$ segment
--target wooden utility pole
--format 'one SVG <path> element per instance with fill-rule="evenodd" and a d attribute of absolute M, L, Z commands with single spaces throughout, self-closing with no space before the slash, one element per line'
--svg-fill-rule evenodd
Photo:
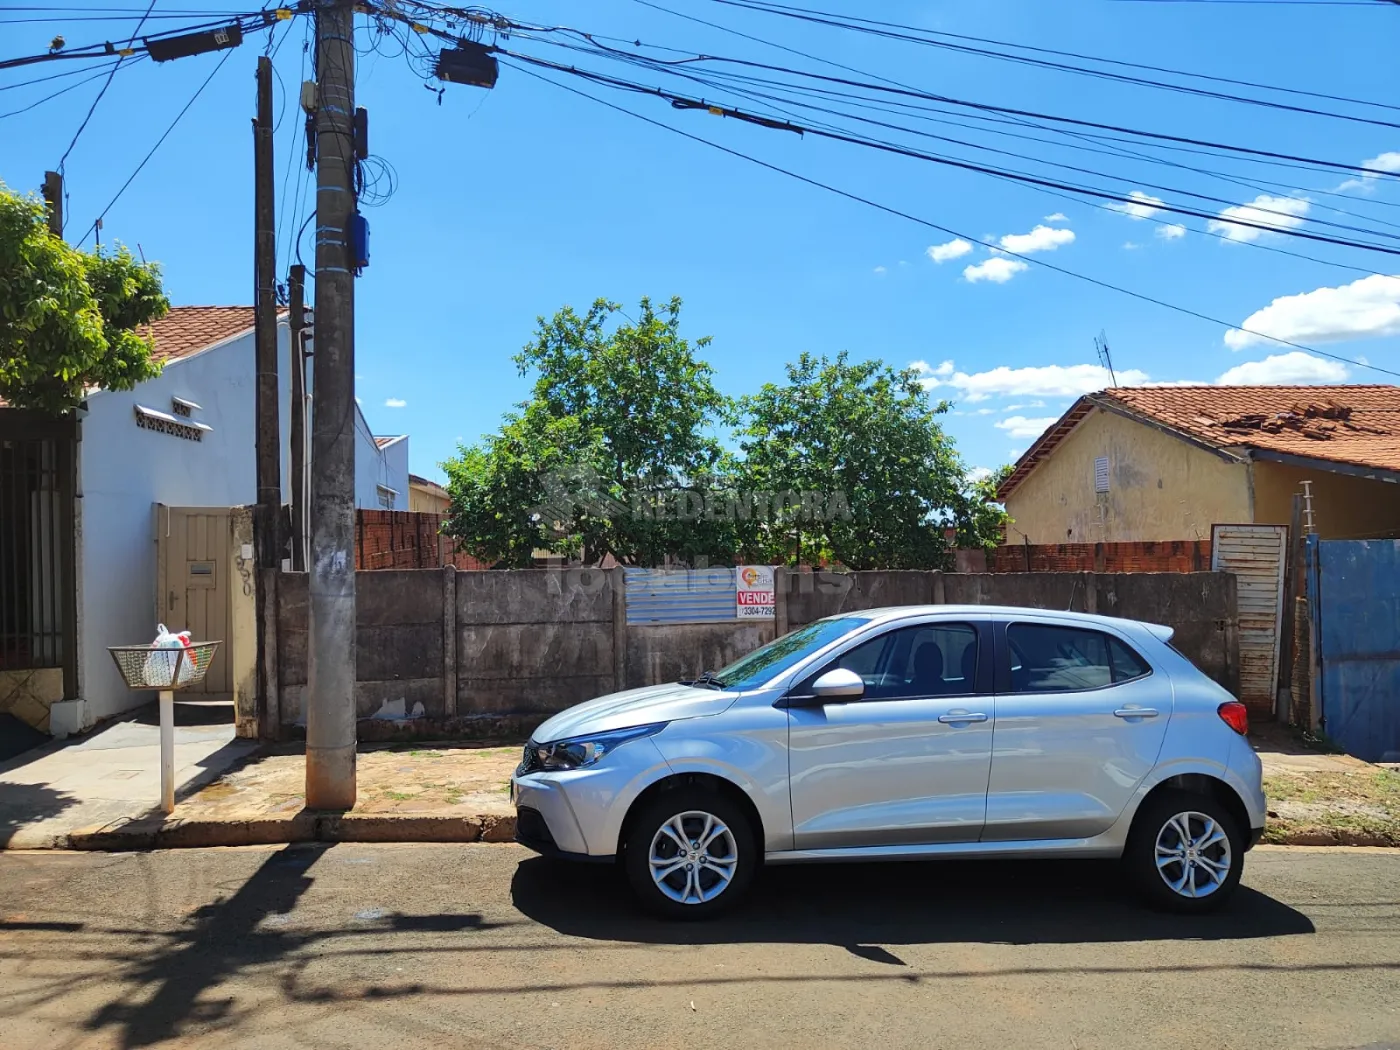
<path fill-rule="evenodd" d="M 47 208 L 49 230 L 55 236 L 62 238 L 64 222 L 63 208 L 64 180 L 62 173 L 46 170 L 43 187 L 43 194 Z"/>
<path fill-rule="evenodd" d="M 354 168 L 353 7 L 351 0 L 326 0 L 316 10 L 317 85 L 315 123 L 317 183 L 315 282 L 316 337 L 313 370 L 311 525 L 311 559 L 309 567 L 309 639 L 306 717 L 306 805 L 312 809 L 350 809 L 356 800 L 356 618 L 354 544 L 354 278 L 352 270 L 351 229 L 355 213 Z"/>
<path fill-rule="evenodd" d="M 256 74 L 257 96 L 256 116 L 253 122 L 255 174 L 255 249 L 254 254 L 255 306 L 255 462 L 257 502 L 252 520 L 257 569 L 276 571 L 282 558 L 279 540 L 281 499 L 277 313 L 275 293 L 276 251 L 274 182 L 272 65 L 268 57 L 259 57 Z M 255 595 L 257 651 L 256 670 L 257 694 L 260 710 L 266 710 L 277 672 L 267 627 L 274 613 L 263 573 L 259 572 Z"/>
<path fill-rule="evenodd" d="M 291 557 L 293 571 L 304 572 L 306 568 L 307 509 L 305 472 L 306 458 L 305 334 L 306 330 L 304 301 L 305 287 L 305 266 L 295 263 L 289 270 L 289 317 L 291 385 L 290 390 L 290 490 L 292 546 Z"/>

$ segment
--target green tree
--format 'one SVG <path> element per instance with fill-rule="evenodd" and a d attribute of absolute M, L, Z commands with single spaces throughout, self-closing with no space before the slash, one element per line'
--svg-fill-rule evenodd
<path fill-rule="evenodd" d="M 744 545 L 758 544 L 775 561 L 815 564 L 832 560 L 853 569 L 941 568 L 950 560 L 942 529 L 964 503 L 962 462 L 936 419 L 949 408 L 946 402 L 933 403 L 914 370 L 896 370 L 878 361 L 851 363 L 844 352 L 833 360 L 804 353 L 796 364 L 788 365 L 785 385 L 769 384 L 740 402 L 744 420 L 739 433 L 744 487 L 773 494 L 769 520 L 741 534 Z"/>
<path fill-rule="evenodd" d="M 997 497 L 997 490 L 1015 469 L 1013 464 L 1005 464 L 987 476 L 965 484 L 955 515 L 958 547 L 965 549 L 980 548 L 989 552 L 1002 543 L 1003 529 L 1012 520 Z"/>
<path fill-rule="evenodd" d="M 539 318 L 537 333 L 515 359 L 522 375 L 535 374 L 531 399 L 506 417 L 501 429 L 444 464 L 452 504 L 445 530 L 478 557 L 506 566 L 528 565 L 532 551 L 542 548 L 595 564 L 610 553 L 622 564 L 657 564 L 667 556 L 693 563 L 700 558 L 725 559 L 733 547 L 732 524 L 706 516 L 703 492 L 722 482 L 723 453 L 713 431 L 728 416 L 730 403 L 714 388 L 711 368 L 694 353 L 710 344 L 707 337 L 689 343 L 680 333 L 680 298 L 657 307 L 643 297 L 636 320 L 626 320 L 620 305 L 600 299 L 582 316 L 567 306 L 549 319 Z"/>
<path fill-rule="evenodd" d="M 159 365 L 151 359 L 152 342 L 136 332 L 137 327 L 162 317 L 169 309 L 157 265 L 139 262 L 121 245 L 115 251 L 87 253 L 72 247 L 49 233 L 44 203 L 35 197 L 18 195 L 0 182 L 0 397 L 13 406 L 59 414 L 79 404 L 90 387 L 125 390 L 160 373 Z"/>

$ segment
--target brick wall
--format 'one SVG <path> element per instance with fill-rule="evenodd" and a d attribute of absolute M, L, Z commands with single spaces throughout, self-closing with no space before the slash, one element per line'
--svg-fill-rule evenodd
<path fill-rule="evenodd" d="M 1009 544 L 996 548 L 989 560 L 989 572 L 1098 572 L 1103 573 L 1190 572 L 1209 571 L 1211 563 L 1211 546 L 1209 540 L 1128 542 L 1084 544 L 1023 545 Z"/>
<path fill-rule="evenodd" d="M 442 515 L 420 512 L 357 510 L 356 515 L 355 549 L 357 570 L 415 569 L 441 567 L 449 564 L 464 570 L 486 569 L 491 567 L 466 553 L 457 552 L 455 539 L 441 535 Z"/>

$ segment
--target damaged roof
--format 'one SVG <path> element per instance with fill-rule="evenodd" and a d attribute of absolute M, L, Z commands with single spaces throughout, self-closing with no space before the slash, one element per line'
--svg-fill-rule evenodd
<path fill-rule="evenodd" d="M 1009 496 L 1040 462 L 1049 457 L 1069 433 L 1096 407 L 1153 425 L 1215 450 L 1262 453 L 1327 462 L 1400 474 L 1400 387 L 1388 385 L 1356 385 L 1348 386 L 1196 386 L 1112 388 L 1082 397 L 1019 458 L 1014 471 L 998 489 L 1000 499 Z"/>

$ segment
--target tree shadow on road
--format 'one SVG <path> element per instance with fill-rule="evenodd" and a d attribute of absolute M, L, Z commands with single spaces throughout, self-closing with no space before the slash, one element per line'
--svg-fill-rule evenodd
<path fill-rule="evenodd" d="M 0 786 L 0 849 L 4 849 L 20 830 L 60 814 L 79 803 L 79 799 L 65 792 L 41 785 L 5 783 Z"/>
<path fill-rule="evenodd" d="M 513 903 L 525 915 L 564 934 L 602 940 L 668 944 L 773 942 L 834 944 L 863 955 L 868 945 L 972 942 L 1014 944 L 1060 944 L 1184 939 L 1223 940 L 1310 934 L 1316 930 L 1305 914 L 1243 885 L 1221 912 L 1188 917 L 1149 911 L 1123 885 L 1119 868 L 1114 863 L 1079 861 L 988 861 L 792 866 L 767 868 L 760 874 L 749 901 L 735 912 L 705 923 L 682 924 L 653 919 L 639 912 L 622 877 L 611 868 L 562 865 L 539 857 L 520 863 L 512 884 Z"/>

